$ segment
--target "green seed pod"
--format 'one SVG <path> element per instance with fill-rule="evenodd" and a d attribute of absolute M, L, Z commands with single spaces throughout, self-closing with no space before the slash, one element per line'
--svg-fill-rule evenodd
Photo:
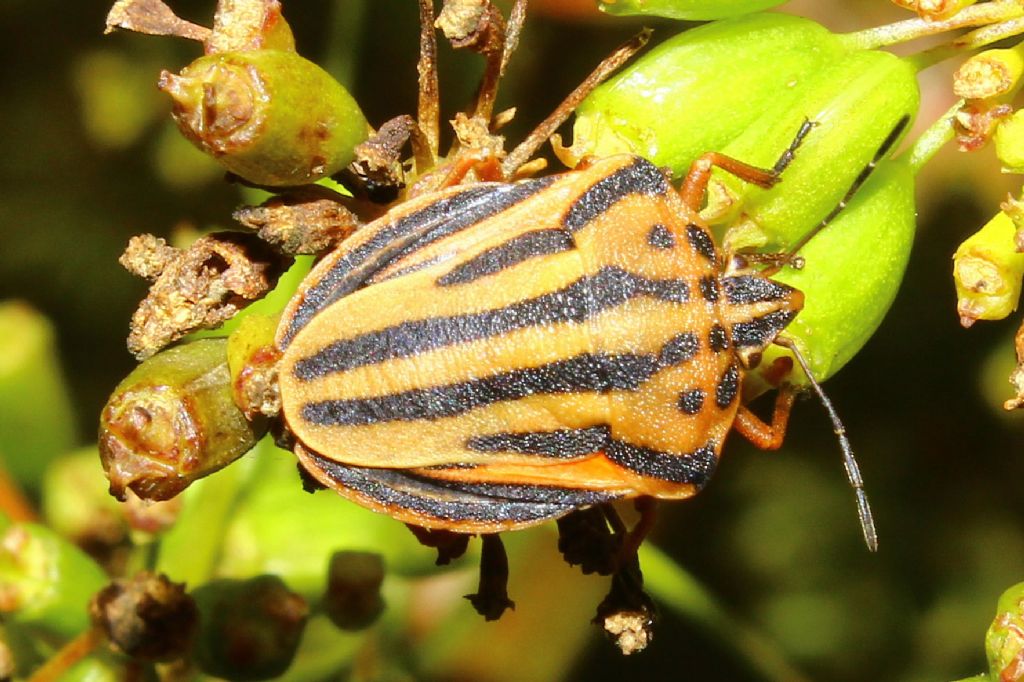
<path fill-rule="evenodd" d="M 802 251 L 806 266 L 802 270 L 785 269 L 772 278 L 801 290 L 805 296 L 804 308 L 784 331 L 785 336 L 794 339 L 818 380 L 823 381 L 834 374 L 859 351 L 878 327 L 892 303 L 902 280 L 913 241 L 916 221 L 913 171 L 903 160 L 884 161 L 836 220 L 811 240 Z M 779 378 L 772 366 L 780 356 L 792 357 L 789 351 L 777 346 L 769 346 L 759 367 L 747 375 L 744 392 L 752 397 L 776 384 Z M 797 364 L 789 379 L 800 386 L 808 382 Z"/>
<path fill-rule="evenodd" d="M 919 93 L 914 67 L 888 52 L 858 51 L 834 62 L 801 85 L 796 101 L 774 105 L 736 139 L 718 151 L 756 166 L 771 168 L 805 121 L 815 123 L 776 186 L 770 189 L 759 188 L 718 170 L 709 201 L 709 214 L 715 215 L 714 221 L 737 226 L 726 239 L 727 250 L 754 247 L 782 252 L 794 245 L 841 203 L 874 159 L 887 154 L 897 141 L 893 136 L 904 132 L 918 109 Z"/>
<path fill-rule="evenodd" d="M 1012 219 L 1002 210 L 977 232 L 966 239 L 958 248 L 954 256 L 954 277 L 958 299 L 957 309 L 962 326 L 968 327 L 978 320 L 990 320 L 1003 319 L 1017 308 L 1024 273 L 1024 253 L 1017 253 L 1015 239 L 1017 229 Z"/>
<path fill-rule="evenodd" d="M 342 170 L 352 159 L 354 147 L 366 139 L 368 128 L 365 118 L 351 95 L 324 70 L 293 52 L 280 50 L 255 50 L 212 54 L 199 58 L 177 75 L 163 71 L 158 86 L 174 99 L 173 115 L 182 133 L 202 150 L 215 157 L 230 171 L 255 185 L 286 186 L 307 184 Z"/>
<path fill-rule="evenodd" d="M 128 656 L 153 661 L 167 661 L 182 657 L 190 648 L 196 631 L 198 614 L 194 601 L 185 591 L 184 584 L 171 582 L 165 575 L 142 571 L 127 580 L 116 580 L 97 593 L 90 605 L 90 614 L 94 623 L 117 649 Z"/>
<path fill-rule="evenodd" d="M 120 499 L 129 488 L 143 499 L 162 500 L 175 496 L 194 481 L 227 465 L 251 449 L 266 427 L 249 423 L 233 400 L 224 339 L 206 339 L 183 344 L 154 355 L 138 366 L 115 390 L 101 414 L 99 442 L 101 460 L 110 482 L 111 493 Z"/>
<path fill-rule="evenodd" d="M 794 16 L 767 13 L 718 22 L 692 29 L 664 42 L 592 92 L 577 109 L 572 154 L 578 158 L 588 154 L 603 156 L 621 152 L 637 153 L 681 176 L 700 153 L 721 149 L 760 117 L 765 104 L 788 106 L 802 90 L 802 84 L 844 53 L 837 37 L 815 22 Z"/>
<path fill-rule="evenodd" d="M 380 554 L 358 551 L 340 551 L 332 555 L 328 569 L 327 589 L 323 599 L 324 610 L 333 623 L 342 630 L 358 630 L 368 627 L 377 619 L 384 609 L 385 604 L 380 591 L 385 575 L 384 561 Z"/>
<path fill-rule="evenodd" d="M 782 4 L 786 0 L 600 0 L 600 10 L 613 15 L 648 15 L 687 20 L 705 20 L 720 19 L 754 12 Z"/>
<path fill-rule="evenodd" d="M 997 613 L 986 634 L 985 643 L 991 678 L 1003 682 L 1019 682 L 1024 679 L 1024 583 L 1020 583 L 1008 589 L 1000 596 L 997 606 Z"/>
<path fill-rule="evenodd" d="M 194 661 L 205 674 L 235 681 L 267 680 L 281 676 L 292 663 L 307 621 L 309 609 L 305 599 L 290 590 L 278 576 L 264 575 L 245 580 L 222 579 L 209 582 L 192 592 L 200 613 L 200 632 L 194 650 Z"/>
<path fill-rule="evenodd" d="M 63 639 L 69 639 L 89 627 L 88 606 L 91 596 L 106 584 L 107 577 L 99 566 L 79 549 L 49 529 L 35 524 L 15 524 L 7 529 L 0 542 L 0 614 L 13 623 Z"/>

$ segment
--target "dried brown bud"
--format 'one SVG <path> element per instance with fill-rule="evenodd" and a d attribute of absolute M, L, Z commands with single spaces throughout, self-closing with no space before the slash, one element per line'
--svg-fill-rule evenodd
<path fill-rule="evenodd" d="M 394 195 L 405 183 L 405 172 L 402 162 L 402 150 L 411 137 L 415 136 L 423 137 L 414 119 L 406 114 L 389 120 L 383 124 L 375 134 L 355 148 L 355 159 L 350 165 L 348 169 L 366 189 L 366 193 L 372 198 L 384 191 L 389 191 Z M 425 144 L 424 140 L 420 139 L 418 144 Z"/>
<path fill-rule="evenodd" d="M 469 48 L 484 54 L 503 51 L 505 25 L 504 18 L 489 0 L 447 0 L 438 16 L 435 24 L 444 34 L 455 48 Z"/>
<path fill-rule="evenodd" d="M 146 34 L 175 36 L 200 41 L 206 41 L 211 33 L 210 29 L 189 22 L 177 17 L 171 9 L 160 0 L 118 0 L 107 14 L 105 32 L 109 33 L 118 28 Z"/>
<path fill-rule="evenodd" d="M 119 263 L 132 274 L 151 281 L 156 280 L 163 271 L 182 254 L 181 250 L 167 244 L 166 240 L 147 233 L 131 237 L 125 251 L 119 258 Z"/>
<path fill-rule="evenodd" d="M 345 630 L 358 630 L 368 627 L 378 618 L 385 606 L 380 590 L 385 574 L 383 558 L 378 553 L 354 551 L 338 551 L 331 557 L 328 569 L 327 589 L 323 599 L 324 609 L 331 621 L 339 628 Z"/>
<path fill-rule="evenodd" d="M 114 581 L 95 596 L 90 606 L 90 613 L 93 621 L 119 650 L 129 656 L 154 661 L 165 661 L 180 657 L 187 652 L 195 634 L 198 621 L 198 612 L 192 599 L 185 591 L 185 585 L 171 582 L 165 575 L 140 572 L 130 579 Z"/>
<path fill-rule="evenodd" d="M 241 309 L 272 289 L 281 273 L 291 265 L 291 259 L 275 252 L 255 236 L 242 233 L 221 233 L 202 237 L 186 250 L 171 252 L 161 240 L 148 236 L 134 238 L 121 260 L 130 271 L 148 275 L 159 272 L 148 294 L 133 316 L 128 343 L 129 350 L 140 360 L 149 357 L 162 348 L 193 330 L 215 327 L 233 316 Z"/>
<path fill-rule="evenodd" d="M 247 206 L 238 209 L 233 215 L 234 219 L 245 227 L 257 231 L 259 237 L 289 255 L 318 254 L 334 248 L 361 225 L 363 221 L 345 206 L 347 198 L 324 187 L 311 184 L 273 197 L 257 207 Z"/>
<path fill-rule="evenodd" d="M 224 579 L 212 581 L 196 589 L 194 595 L 200 614 L 202 627 L 194 649 L 196 663 L 201 670 L 209 675 L 239 681 L 271 680 L 282 675 L 292 663 L 308 619 L 309 606 L 302 596 L 291 591 L 278 576 L 262 575 L 246 580 Z"/>

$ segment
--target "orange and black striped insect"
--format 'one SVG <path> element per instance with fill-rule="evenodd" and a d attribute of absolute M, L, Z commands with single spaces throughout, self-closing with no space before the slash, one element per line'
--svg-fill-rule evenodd
<path fill-rule="evenodd" d="M 351 500 L 417 526 L 466 533 L 493 533 L 526 527 L 594 505 L 630 498 L 681 499 L 698 493 L 713 473 L 728 432 L 734 428 L 762 448 L 780 446 L 794 395 L 790 389 L 780 391 L 771 425 L 763 422 L 738 401 L 743 374 L 802 308 L 803 295 L 734 259 L 726 265 L 697 212 L 712 164 L 769 186 L 779 176 L 712 154 L 700 159 L 678 193 L 660 170 L 638 156 L 615 156 L 565 174 L 512 184 L 484 183 L 448 189 L 409 201 L 360 231 L 317 265 L 288 307 L 278 333 L 283 416 L 297 440 L 296 453 L 311 476 Z M 875 541 L 860 487 L 868 543 Z"/>
<path fill-rule="evenodd" d="M 779 335 L 802 308 L 803 295 L 735 257 L 723 257 L 698 213 L 713 166 L 760 186 L 772 186 L 813 124 L 806 123 L 772 170 L 760 169 L 712 152 L 695 162 L 680 191 L 673 188 L 663 172 L 641 157 L 625 155 L 587 162 L 573 171 L 545 178 L 453 186 L 409 200 L 357 232 L 314 268 L 286 309 L 277 335 L 282 412 L 303 468 L 321 484 L 358 503 L 415 526 L 465 534 L 490 534 L 527 527 L 618 500 L 683 499 L 700 492 L 713 473 L 728 433 L 734 428 L 761 448 L 780 447 L 795 394 L 785 386 L 779 393 L 770 424 L 739 403 L 742 378 L 771 343 L 789 344 Z M 876 542 L 871 516 L 848 441 L 831 405 L 815 383 L 842 443 L 848 474 L 857 492 L 865 538 L 872 549 Z M 651 521 L 647 513 L 620 549 L 634 553 Z"/>

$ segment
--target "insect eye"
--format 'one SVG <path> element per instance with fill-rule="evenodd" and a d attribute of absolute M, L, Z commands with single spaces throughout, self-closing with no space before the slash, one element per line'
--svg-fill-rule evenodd
<path fill-rule="evenodd" d="M 761 352 L 751 352 L 747 353 L 740 353 L 740 359 L 741 363 L 745 369 L 752 369 L 758 367 L 762 361 L 763 355 Z"/>

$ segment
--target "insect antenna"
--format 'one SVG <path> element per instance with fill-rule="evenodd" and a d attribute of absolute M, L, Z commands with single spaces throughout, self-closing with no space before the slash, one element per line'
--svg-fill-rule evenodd
<path fill-rule="evenodd" d="M 794 243 L 781 259 L 779 268 L 794 261 L 799 251 L 815 236 L 835 219 L 846 207 L 849 202 L 869 178 L 879 163 L 891 150 L 910 122 L 910 115 L 904 115 L 899 120 L 878 148 L 872 158 L 860 171 L 838 204 L 815 226 Z"/>
<path fill-rule="evenodd" d="M 859 519 L 865 543 L 870 551 L 875 552 L 878 548 L 878 540 L 872 513 L 865 490 L 862 476 L 844 427 L 831 401 L 827 396 L 814 376 L 806 360 L 791 338 L 777 336 L 773 343 L 789 349 L 802 368 L 809 382 L 828 414 L 842 451 L 844 466 L 849 482 L 856 495 Z"/>

